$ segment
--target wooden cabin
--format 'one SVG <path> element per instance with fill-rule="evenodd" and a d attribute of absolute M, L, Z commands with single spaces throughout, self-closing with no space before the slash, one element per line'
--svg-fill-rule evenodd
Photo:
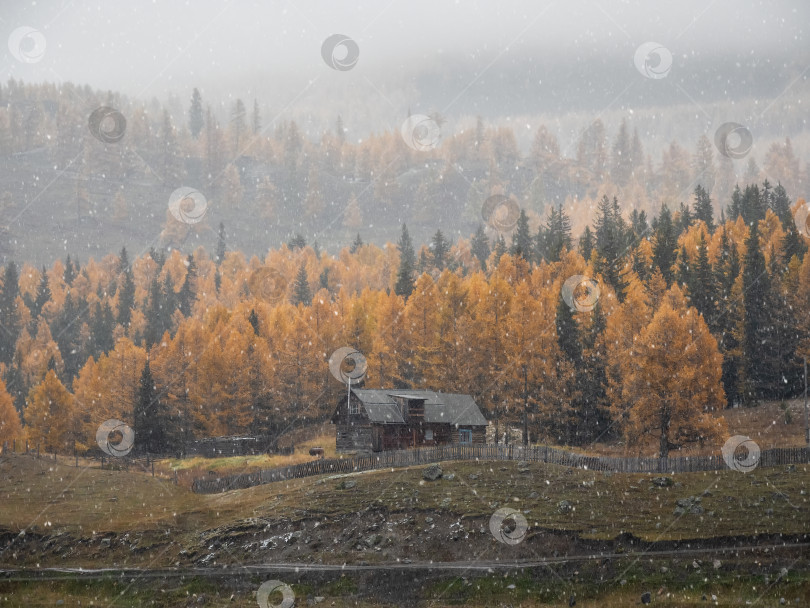
<path fill-rule="evenodd" d="M 340 401 L 332 417 L 332 423 L 336 425 L 336 445 L 338 453 L 358 453 L 452 444 L 486 444 L 485 430 L 488 424 L 476 403 L 470 395 L 441 393 L 427 390 L 393 389 L 359 389 L 353 389 Z"/>

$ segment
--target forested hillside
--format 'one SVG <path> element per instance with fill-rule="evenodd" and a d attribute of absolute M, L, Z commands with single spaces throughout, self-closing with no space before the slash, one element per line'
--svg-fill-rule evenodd
<path fill-rule="evenodd" d="M 722 445 L 727 430 L 715 413 L 726 406 L 793 397 L 802 391 L 802 358 L 810 345 L 810 269 L 805 202 L 766 182 L 735 188 L 719 220 L 707 190 L 697 185 L 690 203 L 673 210 L 662 204 L 651 221 L 643 209 L 624 216 L 621 201 L 602 196 L 593 225 L 574 239 L 566 208 L 553 209 L 536 231 L 522 209 L 511 232 L 490 240 L 484 227 L 453 243 L 438 229 L 429 243 L 415 245 L 405 225 L 396 244 L 364 244 L 361 233 L 335 256 L 318 250 L 299 235 L 262 259 L 229 249 L 224 225 L 214 251 L 198 248 L 192 254 L 149 252 L 130 259 L 126 250 L 81 264 L 70 257 L 40 269 L 24 261 L 7 263 L 0 276 L 0 373 L 0 441 L 26 437 L 60 453 L 91 448 L 99 424 L 110 417 L 128 421 L 144 439 L 140 448 L 158 452 L 178 451 L 192 437 L 248 433 L 277 434 L 297 425 L 327 419 L 345 388 L 330 377 L 327 361 L 334 350 L 350 344 L 368 358 L 367 387 L 411 387 L 472 394 L 493 424 L 520 424 L 525 409 L 532 440 L 578 445 L 623 438 L 631 449 L 661 454 L 693 443 Z"/>
<path fill-rule="evenodd" d="M 367 135 L 349 131 L 336 112 L 331 130 L 314 132 L 254 99 L 234 99 L 224 106 L 212 105 L 195 88 L 182 105 L 132 100 L 123 95 L 72 84 L 27 84 L 13 78 L 0 87 L 0 153 L 5 169 L 0 176 L 0 260 L 24 259 L 39 265 L 67 255 L 99 259 L 126 246 L 132 251 L 179 249 L 187 255 L 199 246 L 214 248 L 218 223 L 227 224 L 234 249 L 261 256 L 298 234 L 334 253 L 360 229 L 366 241 L 380 245 L 395 240 L 401 223 L 407 223 L 416 239 L 426 242 L 438 227 L 455 240 L 475 231 L 485 199 L 496 193 L 512 198 L 527 214 L 533 231 L 545 221 L 550 208 L 562 206 L 571 219 L 574 236 L 592 223 L 601 196 L 617 197 L 625 218 L 634 210 L 654 217 L 663 203 L 676 212 L 699 184 L 712 196 L 716 216 L 728 204 L 736 183 L 781 183 L 792 196 L 802 196 L 808 183 L 807 168 L 778 124 L 762 124 L 749 154 L 731 157 L 718 151 L 713 140 L 717 124 L 740 111 L 753 112 L 758 103 L 742 100 L 743 111 L 718 103 L 706 106 L 713 116 L 693 121 L 694 109 L 667 109 L 665 125 L 653 107 L 643 111 L 611 112 L 610 127 L 600 117 L 531 118 L 532 124 L 443 116 L 439 113 L 394 116 L 393 129 Z M 204 212 L 193 223 L 179 220 L 168 209 L 172 193 L 183 186 L 197 190 L 205 201 Z M 787 99 L 773 99 L 769 117 L 796 124 L 803 121 L 802 107 Z M 667 132 L 682 138 L 660 145 Z"/>

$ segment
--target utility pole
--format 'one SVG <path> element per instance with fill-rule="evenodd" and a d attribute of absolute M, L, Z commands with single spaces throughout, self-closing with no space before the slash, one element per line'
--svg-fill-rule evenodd
<path fill-rule="evenodd" d="M 527 365 L 523 363 L 522 369 L 524 377 L 524 389 L 523 393 L 524 401 L 523 424 L 523 443 L 524 447 L 528 447 L 528 397 L 527 374 Z"/>
<path fill-rule="evenodd" d="M 808 448 L 810 446 L 810 427 L 807 423 L 807 355 L 805 355 L 804 360 L 804 438 Z"/>

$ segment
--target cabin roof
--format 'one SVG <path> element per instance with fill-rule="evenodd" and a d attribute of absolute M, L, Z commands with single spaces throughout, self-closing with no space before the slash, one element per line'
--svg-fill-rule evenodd
<path fill-rule="evenodd" d="M 401 397 L 424 400 L 424 423 L 445 423 L 453 425 L 478 426 L 486 426 L 488 423 L 475 402 L 470 395 L 443 393 L 425 390 L 357 389 L 352 389 L 352 393 L 360 400 L 371 422 L 385 424 L 405 424 L 394 397 Z"/>

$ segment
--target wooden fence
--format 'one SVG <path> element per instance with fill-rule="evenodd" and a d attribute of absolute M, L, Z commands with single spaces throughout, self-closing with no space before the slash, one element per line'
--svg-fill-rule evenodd
<path fill-rule="evenodd" d="M 727 467 L 722 455 L 668 458 L 631 458 L 588 456 L 553 448 L 493 445 L 447 446 L 390 451 L 343 459 L 318 460 L 289 466 L 218 478 L 198 478 L 193 481 L 192 490 L 198 493 L 216 493 L 285 480 L 317 475 L 346 473 L 433 463 L 445 461 L 474 460 L 489 461 L 524 460 L 530 462 L 540 462 L 589 470 L 631 473 L 677 473 L 721 470 Z M 810 448 L 804 447 L 763 450 L 757 466 L 764 467 L 806 463 L 810 461 Z"/>

